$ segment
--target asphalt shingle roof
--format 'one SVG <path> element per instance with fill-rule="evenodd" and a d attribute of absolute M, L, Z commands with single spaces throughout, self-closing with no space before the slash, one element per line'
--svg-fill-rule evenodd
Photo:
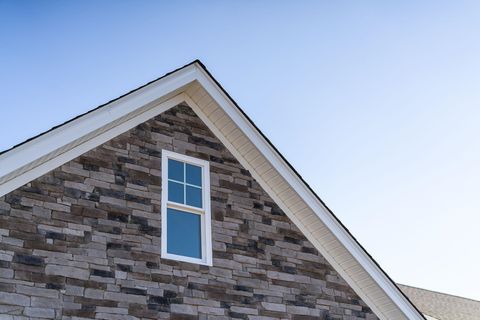
<path fill-rule="evenodd" d="M 399 284 L 398 286 L 417 307 L 421 312 L 427 316 L 427 319 L 438 320 L 480 320 L 480 301 L 460 297 L 413 287 Z"/>

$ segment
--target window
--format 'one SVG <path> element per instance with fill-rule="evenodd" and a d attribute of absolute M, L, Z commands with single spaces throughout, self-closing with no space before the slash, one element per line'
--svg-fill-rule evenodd
<path fill-rule="evenodd" d="M 162 215 L 162 229 L 161 244 L 162 258 L 170 259 L 208 265 L 212 265 L 211 223 L 210 200 L 209 163 L 206 161 L 168 151 L 162 149 L 162 201 L 161 205 Z"/>

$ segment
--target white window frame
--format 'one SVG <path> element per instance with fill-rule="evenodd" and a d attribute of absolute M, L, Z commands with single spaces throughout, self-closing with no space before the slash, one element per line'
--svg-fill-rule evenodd
<path fill-rule="evenodd" d="M 192 157 L 166 150 L 162 150 L 162 170 L 161 217 L 161 257 L 167 259 L 187 262 L 204 265 L 212 266 L 212 245 L 211 222 L 210 184 L 210 179 L 209 162 L 204 160 Z M 202 257 L 201 259 L 178 255 L 167 252 L 167 209 L 170 208 L 190 213 L 201 215 L 201 241 Z M 176 160 L 184 163 L 188 163 L 202 168 L 202 200 L 203 208 L 199 208 L 183 204 L 168 201 L 168 159 Z"/>

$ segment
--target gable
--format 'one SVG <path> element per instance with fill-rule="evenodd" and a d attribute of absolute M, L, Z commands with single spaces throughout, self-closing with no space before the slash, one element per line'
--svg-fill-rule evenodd
<path fill-rule="evenodd" d="M 195 62 L 114 101 L 95 111 L 52 131 L 0 156 L 0 194 L 4 194 L 95 147 L 181 102 L 186 102 L 198 115 L 219 139 L 251 174 L 311 242 L 357 293 L 375 312 L 381 319 L 423 319 L 421 315 L 348 231 L 253 124 L 199 62 Z"/>
<path fill-rule="evenodd" d="M 189 107 L 181 104 L 122 134 L 6 195 L 0 205 L 4 210 L 0 218 L 0 227 L 6 239 L 0 246 L 12 258 L 7 267 L 15 273 L 15 280 L 33 282 L 48 298 L 41 303 L 50 303 L 55 312 L 74 317 L 91 318 L 119 313 L 134 317 L 195 319 L 202 316 L 219 316 L 248 319 L 264 318 L 341 318 L 349 316 L 359 319 L 376 319 L 375 315 L 296 227 L 249 173 L 208 129 Z M 160 254 L 161 151 L 170 150 L 209 161 L 211 166 L 213 256 L 214 262 L 212 267 L 163 259 Z M 32 307 L 39 308 L 38 294 L 15 284 L 13 291 L 21 297 L 30 296 Z M 64 289 L 63 297 L 57 294 Z"/>

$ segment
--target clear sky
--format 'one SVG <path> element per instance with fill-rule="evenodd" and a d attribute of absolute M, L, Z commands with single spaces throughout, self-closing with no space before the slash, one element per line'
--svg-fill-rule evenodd
<path fill-rule="evenodd" d="M 201 59 L 215 76 L 394 280 L 398 282 L 463 296 L 480 299 L 480 1 L 213 1 L 209 2 L 187 1 L 0 1 L 0 149 L 5 149 L 126 92 L 197 58 Z"/>

